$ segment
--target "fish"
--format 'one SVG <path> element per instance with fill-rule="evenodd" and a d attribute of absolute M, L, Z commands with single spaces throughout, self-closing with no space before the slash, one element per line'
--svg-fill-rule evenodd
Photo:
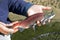
<path fill-rule="evenodd" d="M 22 32 L 22 30 L 30 28 L 33 24 L 34 26 L 32 27 L 34 27 L 37 20 L 41 21 L 42 17 L 43 19 L 44 13 L 38 13 L 33 15 L 32 15 L 28 17 L 24 20 L 13 25 L 13 27 L 18 27 L 20 31 L 21 30 Z"/>
<path fill-rule="evenodd" d="M 53 14 L 50 13 L 49 15 L 44 15 L 44 13 L 37 13 L 33 15 L 28 17 L 24 20 L 13 25 L 13 27 L 18 27 L 18 28 L 20 31 L 21 32 L 25 29 L 27 29 L 31 27 L 33 27 L 33 28 L 35 32 L 35 26 L 37 25 L 36 22 L 37 21 L 39 20 L 41 23 L 42 24 L 43 24 L 47 21 L 53 19 L 51 18 L 55 17 L 55 14 L 51 13 Z"/>

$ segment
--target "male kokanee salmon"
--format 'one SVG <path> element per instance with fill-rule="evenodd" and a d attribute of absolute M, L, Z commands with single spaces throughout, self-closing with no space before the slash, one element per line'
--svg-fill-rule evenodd
<path fill-rule="evenodd" d="M 13 25 L 13 27 L 25 28 L 24 29 L 31 27 L 29 26 L 32 25 L 38 20 L 42 21 L 40 20 L 43 18 L 44 14 L 42 13 L 36 13 L 38 14 L 33 14 L 35 15 L 30 16 L 24 20 Z"/>

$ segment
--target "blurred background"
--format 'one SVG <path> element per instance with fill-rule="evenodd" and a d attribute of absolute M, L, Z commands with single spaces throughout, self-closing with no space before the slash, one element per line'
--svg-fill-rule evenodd
<path fill-rule="evenodd" d="M 44 13 L 50 13 L 52 9 L 53 11 L 54 12 L 56 16 L 52 19 L 52 22 L 45 25 L 39 26 L 41 27 L 37 26 L 36 27 L 36 31 L 34 33 L 33 29 L 29 29 L 25 30 L 22 32 L 18 32 L 12 35 L 12 40 L 60 40 L 60 32 L 59 34 L 60 30 L 60 0 L 24 0 L 27 2 L 32 2 L 30 3 L 35 4 L 47 6 L 51 6 L 53 8 L 50 10 L 45 11 L 44 9 Z M 20 21 L 24 20 L 26 17 L 21 15 L 13 14 L 15 13 L 10 12 L 9 17 L 11 21 L 18 21 L 16 20 Z M 41 37 L 42 34 L 43 36 L 42 37 Z M 48 35 L 46 36 L 43 35 Z M 50 33 L 50 34 L 49 35 L 49 33 Z M 39 36 L 39 35 L 40 35 L 40 36 Z"/>

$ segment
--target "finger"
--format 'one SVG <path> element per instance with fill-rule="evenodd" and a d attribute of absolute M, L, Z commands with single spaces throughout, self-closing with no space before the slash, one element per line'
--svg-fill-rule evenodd
<path fill-rule="evenodd" d="M 52 8 L 50 7 L 43 7 L 43 10 L 50 10 Z"/>
<path fill-rule="evenodd" d="M 18 28 L 13 28 L 14 30 L 13 34 L 14 32 L 15 34 L 18 30 Z"/>
<path fill-rule="evenodd" d="M 37 25 L 40 26 L 41 26 L 41 25 L 40 21 L 37 21 Z"/>
<path fill-rule="evenodd" d="M 40 5 L 40 9 L 41 8 L 45 10 L 49 10 L 53 8 L 50 8 L 52 7 Z"/>
<path fill-rule="evenodd" d="M 6 26 L 6 24 L 2 22 L 0 22 L 0 24 Z"/>
<path fill-rule="evenodd" d="M 17 21 L 9 24 L 6 24 L 6 26 L 12 26 L 17 23 L 19 22 Z"/>

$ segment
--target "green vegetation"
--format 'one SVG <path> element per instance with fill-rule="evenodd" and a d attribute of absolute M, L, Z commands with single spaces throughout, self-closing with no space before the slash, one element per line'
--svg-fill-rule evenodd
<path fill-rule="evenodd" d="M 57 8 L 60 8 L 60 0 L 25 0 L 34 4 L 39 4 L 47 6 L 53 6 Z"/>
<path fill-rule="evenodd" d="M 57 36 L 59 39 L 60 40 L 60 34 L 55 34 L 51 34 L 47 37 L 46 35 L 44 38 L 44 36 L 41 38 L 38 37 L 38 36 L 42 34 L 45 34 L 51 32 L 60 32 L 60 22 L 52 22 L 54 23 L 49 23 L 43 26 L 43 25 L 39 27 L 37 25 L 36 27 L 36 31 L 34 33 L 33 29 L 29 29 L 25 30 L 22 32 L 18 32 L 12 36 L 12 40 L 33 40 L 33 38 L 37 37 L 39 38 L 36 39 L 39 40 L 49 40 L 47 39 L 51 40 L 55 40 L 56 39 L 56 35 L 57 35 Z M 57 27 L 57 25 L 58 25 L 58 26 Z"/>

